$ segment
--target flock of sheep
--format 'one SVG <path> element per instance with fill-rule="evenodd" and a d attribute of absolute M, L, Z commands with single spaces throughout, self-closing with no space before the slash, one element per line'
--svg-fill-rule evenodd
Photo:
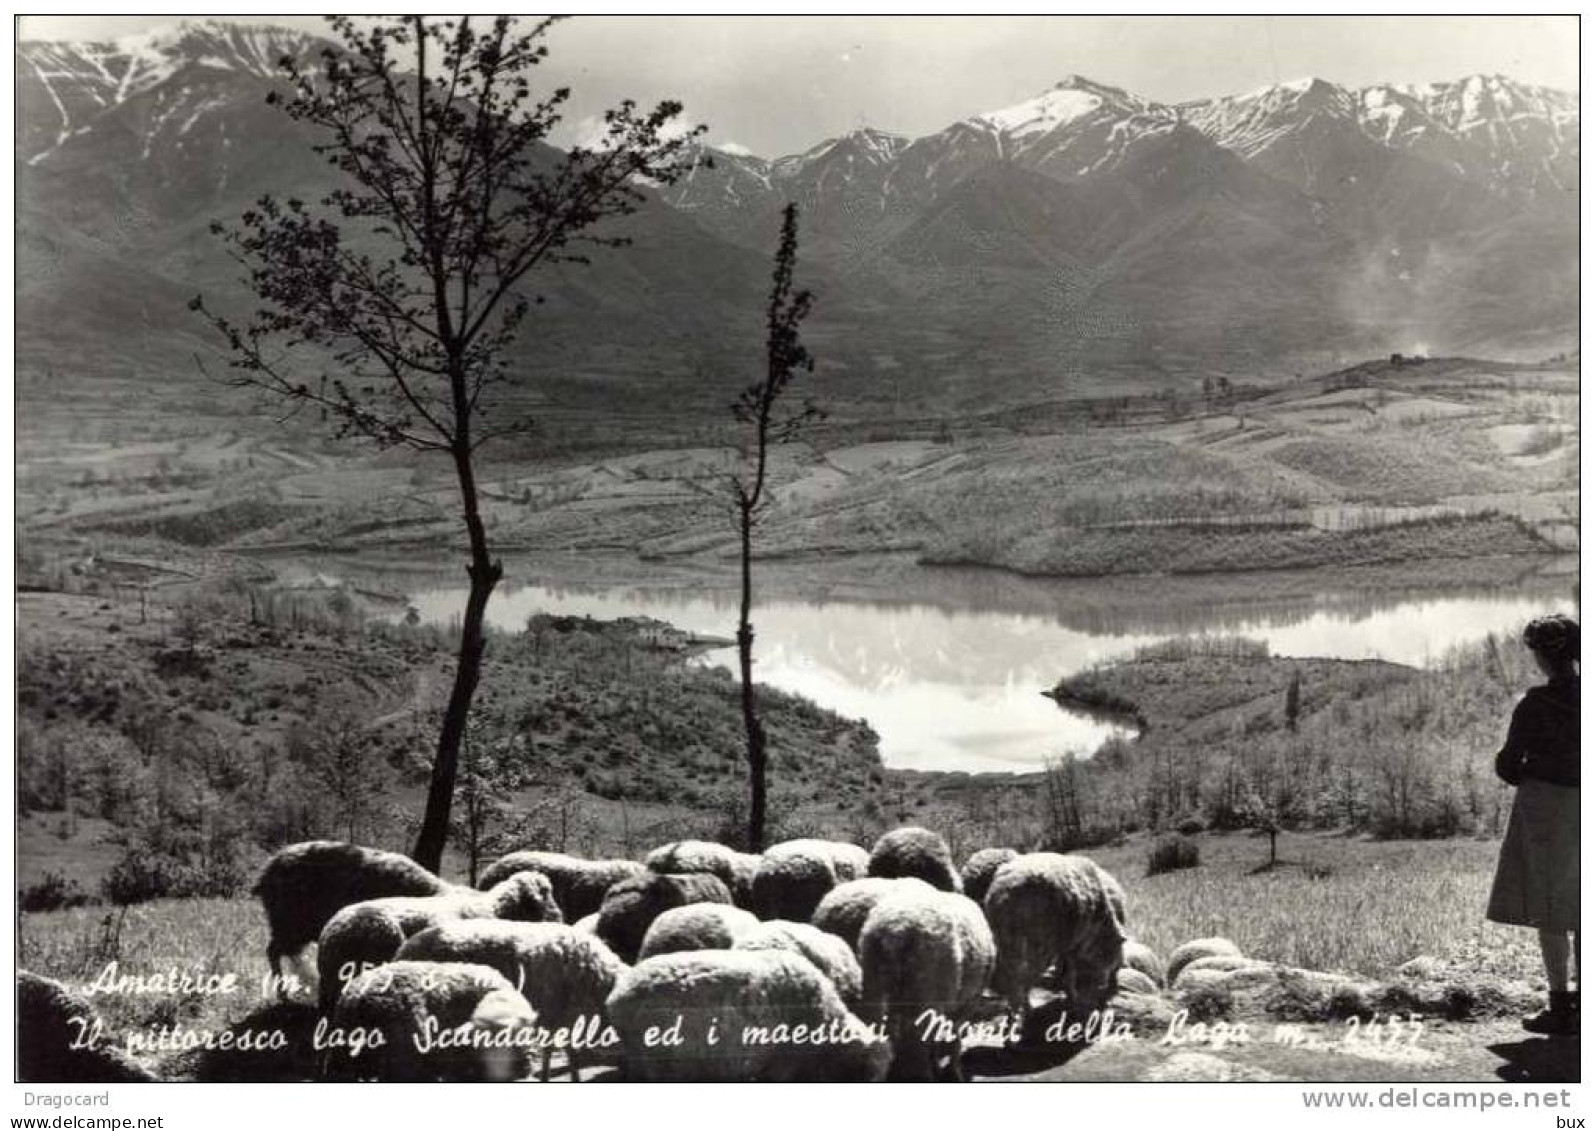
<path fill-rule="evenodd" d="M 553 1052 L 561 1052 L 573 1080 L 586 1062 L 616 1063 L 635 1080 L 832 1081 L 963 1079 L 959 1033 L 995 1010 L 1024 1012 L 1038 984 L 1063 990 L 1072 1016 L 1085 1017 L 1123 989 L 1154 992 L 1166 973 L 1155 954 L 1127 936 L 1124 890 L 1088 857 L 986 848 L 957 868 L 943 838 L 921 827 L 887 832 L 869 852 L 852 844 L 813 839 L 788 841 L 755 856 L 702 840 L 655 848 L 644 860 L 588 860 L 544 850 L 511 853 L 484 870 L 475 889 L 448 883 L 399 854 L 323 840 L 293 845 L 274 854 L 255 885 L 271 930 L 266 957 L 274 975 L 301 964 L 313 942 L 321 1024 L 368 1039 L 331 1042 L 317 1065 L 322 1078 L 381 1080 L 521 1079 L 534 1072 L 548 1080 Z M 1176 951 L 1167 974 L 1225 948 L 1197 942 Z"/>

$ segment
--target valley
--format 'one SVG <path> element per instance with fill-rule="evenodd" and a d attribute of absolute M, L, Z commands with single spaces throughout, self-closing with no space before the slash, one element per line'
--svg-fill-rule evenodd
<path fill-rule="evenodd" d="M 1179 401 L 1164 397 L 1038 406 L 1029 412 L 857 426 L 835 421 L 776 454 L 774 506 L 757 548 L 764 560 L 899 554 L 923 563 L 993 566 L 1025 574 L 1080 577 L 1371 566 L 1577 550 L 1578 369 L 1572 361 L 1529 365 L 1437 358 L 1417 364 L 1373 363 L 1280 388 Z M 397 452 L 367 457 L 243 418 L 216 433 L 172 422 L 119 441 L 25 400 L 28 427 L 19 447 L 18 515 L 32 536 L 165 542 L 254 555 L 295 550 L 334 554 L 446 553 L 460 541 L 451 476 L 442 462 Z M 734 529 L 724 517 L 723 479 L 733 458 L 725 430 L 704 425 L 691 446 L 652 448 L 645 439 L 607 432 L 597 450 L 536 458 L 534 434 L 523 457 L 502 448 L 484 478 L 485 514 L 496 543 L 507 552 L 629 554 L 652 569 L 673 561 L 723 571 L 735 547 Z"/>

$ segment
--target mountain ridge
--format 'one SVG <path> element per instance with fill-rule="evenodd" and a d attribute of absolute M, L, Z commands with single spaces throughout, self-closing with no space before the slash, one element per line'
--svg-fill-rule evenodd
<path fill-rule="evenodd" d="M 1142 388 L 1216 372 L 1272 374 L 1430 341 L 1438 350 L 1555 352 L 1572 340 L 1578 314 L 1560 292 L 1576 283 L 1577 97 L 1489 75 L 1423 85 L 1382 84 L 1354 90 L 1316 79 L 1170 106 L 1084 76 L 1070 74 L 1030 99 L 967 116 L 920 138 L 866 126 L 774 159 L 706 146 L 678 184 L 653 191 L 643 214 L 624 225 L 637 244 L 586 269 L 551 273 L 526 362 L 561 394 L 596 404 L 616 390 L 713 408 L 746 380 L 744 359 L 757 351 L 760 300 L 782 205 L 801 206 L 803 282 L 816 291 L 817 392 L 868 407 L 908 381 L 927 404 L 953 410 L 1036 395 Z M 19 366 L 62 356 L 99 375 L 168 373 L 191 356 L 197 329 L 173 300 L 184 288 L 248 299 L 205 227 L 271 192 L 317 200 L 332 182 L 303 128 L 265 104 L 274 50 L 308 61 L 331 43 L 291 28 L 190 22 L 101 45 L 28 41 L 18 46 Z"/>

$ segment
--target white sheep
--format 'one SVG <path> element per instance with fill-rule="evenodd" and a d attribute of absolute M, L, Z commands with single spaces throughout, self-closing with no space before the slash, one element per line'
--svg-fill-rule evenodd
<path fill-rule="evenodd" d="M 1193 976 L 1205 973 L 1217 973 L 1228 974 L 1236 971 L 1275 968 L 1272 963 L 1238 954 L 1216 954 L 1197 958 L 1183 965 L 1179 970 L 1170 988 L 1181 989 L 1191 984 Z"/>
<path fill-rule="evenodd" d="M 628 860 L 588 860 L 558 852 L 527 850 L 510 853 L 498 859 L 480 874 L 477 887 L 485 891 L 520 871 L 533 871 L 547 876 L 566 921 L 575 922 L 597 911 L 608 889 L 621 881 L 647 875 L 648 869 L 641 864 Z"/>
<path fill-rule="evenodd" d="M 801 838 L 779 843 L 766 849 L 763 854 L 764 858 L 776 858 L 796 854 L 815 856 L 828 860 L 840 883 L 862 878 L 868 874 L 869 853 L 861 847 L 845 842 L 811 838 Z"/>
<path fill-rule="evenodd" d="M 608 1013 L 625 1049 L 627 1077 L 644 1081 L 680 1080 L 773 1082 L 877 1080 L 884 1071 L 889 1053 L 883 1040 L 848 1010 L 830 981 L 808 961 L 785 950 L 716 950 L 676 952 L 638 962 L 621 980 L 607 1002 Z"/>
<path fill-rule="evenodd" d="M 345 983 L 364 970 L 390 961 L 409 937 L 444 922 L 463 919 L 507 919 L 528 922 L 562 921 L 548 878 L 534 872 L 518 872 L 486 893 L 458 886 L 442 894 L 420 897 L 390 897 L 353 904 L 336 913 L 320 934 L 317 956 L 322 1011 L 329 1014 Z"/>
<path fill-rule="evenodd" d="M 937 833 L 918 826 L 906 826 L 886 832 L 876 843 L 869 857 L 868 876 L 885 878 L 917 877 L 937 889 L 962 893 L 963 885 L 946 841 Z"/>
<path fill-rule="evenodd" d="M 847 943 L 856 953 L 859 934 L 871 910 L 883 899 L 905 886 L 934 890 L 923 881 L 915 878 L 893 879 L 868 877 L 840 884 L 826 894 L 814 910 L 811 921 L 816 927 L 836 935 Z"/>
<path fill-rule="evenodd" d="M 926 1081 L 939 1077 L 962 1081 L 961 1041 L 955 1027 L 970 1020 L 996 964 L 996 943 L 979 906 L 961 894 L 932 890 L 901 889 L 880 901 L 867 917 L 858 942 L 863 981 L 861 1016 L 868 1022 L 884 1021 L 893 1046 L 892 1078 Z M 937 1059 L 946 1054 L 946 1069 L 938 1072 Z"/>
<path fill-rule="evenodd" d="M 1123 946 L 1122 960 L 1125 967 L 1134 969 L 1145 975 L 1155 986 L 1161 986 L 1164 973 L 1164 966 L 1158 955 L 1146 944 L 1136 939 L 1126 939 Z"/>
<path fill-rule="evenodd" d="M 1016 1009 L 1025 1009 L 1030 992 L 1050 966 L 1065 988 L 1070 1009 L 1083 1016 L 1102 1008 L 1113 993 L 1126 939 L 1123 892 L 1115 880 L 1087 857 L 1044 852 L 1022 855 L 998 868 L 983 903 L 996 940 L 998 956 L 993 988 Z"/>
<path fill-rule="evenodd" d="M 328 1079 L 397 1082 L 520 1079 L 529 1072 L 529 1048 L 535 1041 L 535 1015 L 524 997 L 497 971 L 478 964 L 402 961 L 370 970 L 351 981 L 342 993 L 323 1038 L 327 1045 L 322 1074 Z"/>
<path fill-rule="evenodd" d="M 665 910 L 648 926 L 639 953 L 639 960 L 661 954 L 689 950 L 730 949 L 742 935 L 758 928 L 759 920 L 752 913 L 732 905 L 716 903 L 696 903 Z"/>
<path fill-rule="evenodd" d="M 813 925 L 782 920 L 759 923 L 755 920 L 753 927 L 737 937 L 731 948 L 737 950 L 785 950 L 799 955 L 814 964 L 831 982 L 850 1009 L 855 1008 L 859 1000 L 862 986 L 861 968 L 852 948 L 844 940 Z"/>
<path fill-rule="evenodd" d="M 760 925 L 758 916 L 728 903 L 690 903 L 682 908 L 672 908 L 662 912 L 649 926 L 638 955 L 638 960 L 679 951 L 729 951 L 738 939 Z"/>
<path fill-rule="evenodd" d="M 1160 988 L 1154 979 L 1138 968 L 1125 965 L 1118 970 L 1116 977 L 1117 989 L 1122 992 L 1155 995 L 1159 993 Z"/>
<path fill-rule="evenodd" d="M 684 840 L 661 846 L 651 851 L 644 859 L 645 866 L 656 873 L 667 874 L 710 873 L 721 879 L 731 893 L 736 906 L 746 909 L 751 907 L 752 879 L 762 858 L 758 855 L 739 852 L 719 843 L 697 840 Z"/>
<path fill-rule="evenodd" d="M 1170 954 L 1165 979 L 1166 985 L 1173 986 L 1183 968 L 1198 959 L 1219 956 L 1241 956 L 1242 952 L 1234 942 L 1225 937 L 1207 937 L 1189 941 L 1179 946 Z"/>
<path fill-rule="evenodd" d="M 535 1011 L 542 1047 L 541 1079 L 548 1080 L 553 1047 L 565 1047 L 572 1079 L 579 1080 L 581 1050 L 576 1045 L 590 1045 L 603 1021 L 604 1002 L 627 967 L 600 939 L 563 924 L 474 919 L 445 923 L 427 929 L 404 942 L 395 961 L 415 960 L 480 964 L 498 971 L 523 995 Z"/>
<path fill-rule="evenodd" d="M 287 982 L 282 976 L 283 958 L 297 965 L 302 951 L 317 940 L 328 921 L 341 909 L 353 903 L 384 897 L 433 895 L 447 891 L 450 885 L 408 857 L 392 852 L 332 841 L 309 841 L 286 846 L 270 856 L 251 889 L 262 902 L 270 930 L 266 956 L 280 997 L 287 997 Z"/>

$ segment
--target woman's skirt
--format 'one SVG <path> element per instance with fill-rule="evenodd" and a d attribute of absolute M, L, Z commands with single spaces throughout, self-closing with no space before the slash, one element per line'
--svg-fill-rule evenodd
<path fill-rule="evenodd" d="M 1551 931 L 1571 931 L 1579 928 L 1579 789 L 1526 778 L 1517 790 L 1488 903 L 1487 919 L 1500 923 L 1529 926 Z"/>

